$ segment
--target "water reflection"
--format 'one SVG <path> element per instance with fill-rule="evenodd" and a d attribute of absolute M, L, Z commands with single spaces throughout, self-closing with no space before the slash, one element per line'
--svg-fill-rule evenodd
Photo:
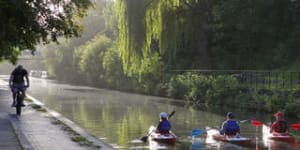
<path fill-rule="evenodd" d="M 208 126 L 214 128 L 218 128 L 224 120 L 227 109 L 222 107 L 215 109 L 200 108 L 196 109 L 185 105 L 182 101 L 167 99 L 159 97 L 148 96 L 133 94 L 119 92 L 82 86 L 74 86 L 66 84 L 59 84 L 54 81 L 35 79 L 31 79 L 31 86 L 28 92 L 33 96 L 42 101 L 48 107 L 62 114 L 69 119 L 76 123 L 89 132 L 98 137 L 103 139 L 107 142 L 116 145 L 119 149 L 139 148 L 146 149 L 150 148 L 148 143 L 132 143 L 132 141 L 146 135 L 149 127 L 158 123 L 158 114 L 163 111 L 171 112 L 172 110 L 176 110 L 176 113 L 170 120 L 172 124 L 172 129 L 179 139 L 174 149 L 237 149 L 249 149 L 244 147 L 233 144 L 214 141 L 210 142 L 205 138 L 201 138 L 197 140 L 193 140 L 189 137 L 191 130 Z M 265 149 L 272 148 L 272 146 L 263 146 L 261 134 L 257 136 L 259 142 L 255 143 L 256 132 L 254 127 L 249 123 L 240 124 L 242 135 L 253 139 L 253 144 L 251 149 L 255 149 L 257 143 L 259 149 Z M 237 119 L 242 120 L 249 119 L 249 116 L 265 121 L 267 117 L 260 114 L 256 114 L 252 112 L 243 111 L 241 108 L 237 110 L 229 110 L 237 113 Z M 292 147 L 294 146 L 283 142 L 283 147 Z M 258 133 L 261 133 L 261 129 L 258 129 Z"/>

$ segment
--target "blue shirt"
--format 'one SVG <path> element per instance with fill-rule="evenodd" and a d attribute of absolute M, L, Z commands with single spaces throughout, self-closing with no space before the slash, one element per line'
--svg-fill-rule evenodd
<path fill-rule="evenodd" d="M 157 129 L 160 133 L 169 133 L 170 129 L 171 129 L 171 125 L 169 121 L 167 120 L 163 120 L 161 121 L 160 122 L 158 126 Z"/>
<path fill-rule="evenodd" d="M 224 121 L 222 125 L 222 127 L 220 131 L 221 136 L 222 135 L 226 134 L 227 135 L 235 135 L 240 132 L 240 128 L 238 122 L 235 120 L 233 120 L 229 119 L 231 120 Z"/>

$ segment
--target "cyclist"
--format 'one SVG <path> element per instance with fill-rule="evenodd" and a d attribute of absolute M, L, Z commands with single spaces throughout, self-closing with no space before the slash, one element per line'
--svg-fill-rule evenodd
<path fill-rule="evenodd" d="M 24 69 L 22 65 L 18 65 L 12 72 L 9 79 L 9 85 L 13 94 L 13 100 L 12 107 L 15 107 L 16 103 L 16 96 L 18 91 L 21 91 L 23 95 L 25 95 L 25 91 L 29 86 L 29 82 L 28 73 L 26 69 Z M 23 102 L 22 100 L 22 106 L 25 106 Z M 24 77 L 26 80 L 26 86 L 25 84 Z"/>

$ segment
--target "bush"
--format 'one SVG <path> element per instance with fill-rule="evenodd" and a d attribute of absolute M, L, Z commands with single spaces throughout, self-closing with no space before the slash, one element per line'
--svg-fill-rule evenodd
<path fill-rule="evenodd" d="M 299 110 L 300 106 L 300 103 L 289 103 L 291 104 L 287 104 L 284 109 L 285 109 L 285 115 L 291 117 L 296 117 L 300 116 L 300 108 Z"/>
<path fill-rule="evenodd" d="M 239 85 L 237 79 L 234 77 L 226 75 L 220 75 L 213 79 L 211 83 L 211 88 L 207 93 L 208 98 L 209 96 L 208 103 L 211 104 L 230 104 L 235 101 L 235 97 L 239 94 Z"/>
<path fill-rule="evenodd" d="M 168 83 L 167 95 L 170 97 L 182 99 L 187 92 L 188 90 L 188 88 L 185 83 L 187 79 L 186 78 L 184 75 L 178 75 L 176 76 L 171 78 L 169 84 Z"/>
<path fill-rule="evenodd" d="M 235 101 L 232 103 L 236 105 L 234 106 L 237 106 L 241 108 L 251 108 L 249 109 L 257 108 L 254 101 L 253 95 L 249 93 L 245 93 L 241 92 L 235 96 Z"/>
<path fill-rule="evenodd" d="M 215 77 L 188 73 L 182 75 L 178 75 L 172 78 L 169 82 L 167 92 L 169 97 L 179 98 L 183 98 L 186 100 L 198 103 L 219 104 L 231 103 L 235 101 L 235 97 L 240 93 L 240 86 L 238 83 L 237 79 L 231 76 L 222 75 Z"/>
<path fill-rule="evenodd" d="M 184 99 L 194 104 L 199 104 L 203 103 L 211 105 L 225 105 L 238 107 L 242 107 L 259 110 L 271 112 L 279 110 L 286 109 L 287 115 L 291 115 L 295 116 L 299 115 L 299 111 L 297 110 L 297 106 L 300 106 L 300 100 L 298 99 L 298 95 L 300 92 L 295 92 L 283 90 L 277 90 L 263 89 L 257 90 L 251 89 L 245 86 L 241 85 L 235 77 L 228 75 L 219 75 L 215 77 L 189 73 L 178 75 L 172 77 L 166 87 L 167 92 L 169 97 Z"/>
<path fill-rule="evenodd" d="M 211 83 L 212 79 L 210 76 L 196 75 L 192 75 L 192 74 L 188 76 L 187 84 L 188 90 L 187 94 L 185 96 L 186 99 L 190 101 L 197 101 L 197 103 L 204 103 L 207 98 L 207 92 L 211 87 Z"/>

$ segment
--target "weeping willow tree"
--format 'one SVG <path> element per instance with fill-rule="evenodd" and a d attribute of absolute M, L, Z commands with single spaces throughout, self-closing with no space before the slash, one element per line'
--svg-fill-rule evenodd
<path fill-rule="evenodd" d="M 127 73 L 131 72 L 139 67 L 140 61 L 142 57 L 142 55 L 141 51 L 144 41 L 145 37 L 145 33 L 144 22 L 143 22 L 145 14 L 145 3 L 150 0 L 131 0 L 129 1 L 120 0 L 116 1 L 116 7 L 117 13 L 119 20 L 118 25 L 119 23 L 119 37 L 120 49 L 120 53 L 124 66 L 123 66 L 125 70 Z"/>
<path fill-rule="evenodd" d="M 195 68 L 203 66 L 209 66 L 210 62 L 210 55 L 208 51 L 208 47 L 210 31 L 208 24 L 210 20 L 211 10 L 211 1 L 201 0 L 168 0 L 164 1 L 156 1 L 151 4 L 147 11 L 146 21 L 147 35 L 147 44 L 144 51 L 149 54 L 155 50 L 159 49 L 159 52 L 164 59 L 163 61 L 167 64 L 168 69 L 188 69 Z M 159 42 L 158 46 L 152 46 Z"/>
<path fill-rule="evenodd" d="M 148 73 L 150 72 L 143 68 L 158 67 L 161 69 L 151 69 L 159 72 L 166 69 L 186 69 L 204 66 L 209 66 L 210 62 L 210 55 L 208 51 L 210 32 L 209 24 L 211 12 L 211 1 L 203 0 L 120 0 L 116 1 L 116 9 L 118 10 L 119 24 L 119 31 L 120 51 L 125 71 L 129 74 L 139 73 L 138 74 Z M 161 65 L 149 64 L 153 60 L 160 60 L 156 61 Z M 164 64 L 162 68 L 161 64 Z"/>

